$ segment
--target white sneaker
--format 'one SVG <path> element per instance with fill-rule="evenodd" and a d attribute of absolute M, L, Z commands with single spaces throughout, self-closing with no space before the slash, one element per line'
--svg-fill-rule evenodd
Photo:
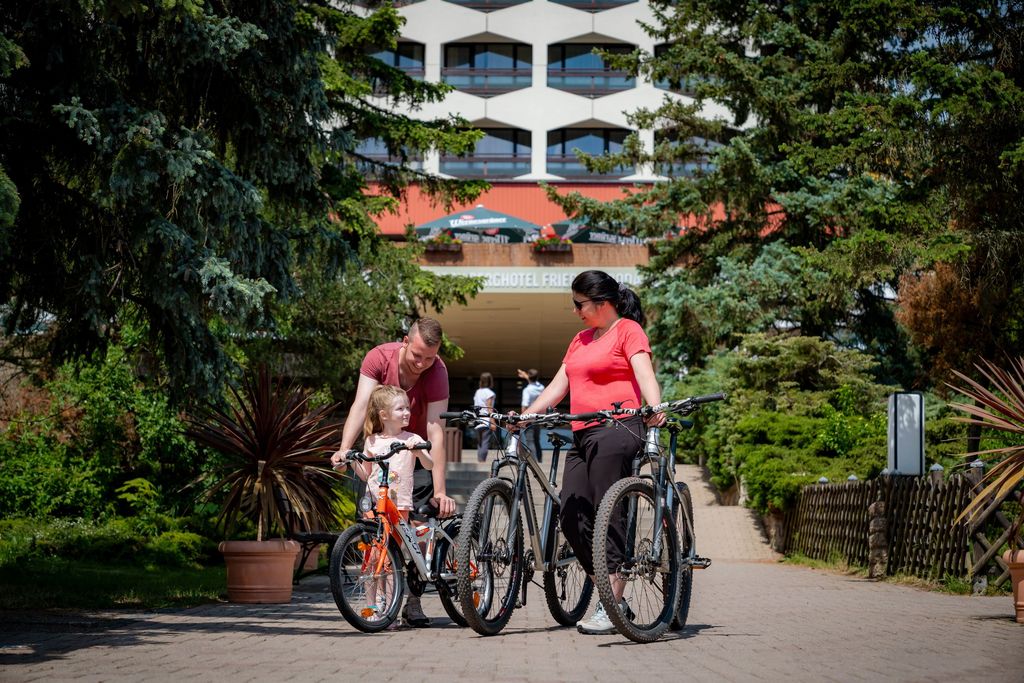
<path fill-rule="evenodd" d="M 615 634 L 616 628 L 609 618 L 603 604 L 599 601 L 593 614 L 587 619 L 577 623 L 577 631 L 583 634 L 600 635 Z"/>

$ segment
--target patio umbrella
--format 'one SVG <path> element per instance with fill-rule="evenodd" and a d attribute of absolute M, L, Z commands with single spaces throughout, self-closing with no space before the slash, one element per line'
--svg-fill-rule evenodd
<path fill-rule="evenodd" d="M 633 235 L 623 235 L 619 233 L 593 227 L 585 222 L 570 220 L 552 224 L 556 234 L 575 243 L 633 244 L 642 244 L 648 242 L 645 238 Z"/>
<path fill-rule="evenodd" d="M 518 217 L 487 209 L 479 205 L 475 208 L 454 213 L 417 226 L 415 230 L 421 240 L 426 240 L 444 232 L 466 243 L 495 243 L 502 244 L 528 241 L 539 233 L 540 226 Z"/>

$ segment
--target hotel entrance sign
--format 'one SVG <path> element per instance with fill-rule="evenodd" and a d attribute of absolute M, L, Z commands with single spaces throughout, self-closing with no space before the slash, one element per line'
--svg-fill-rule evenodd
<path fill-rule="evenodd" d="M 531 292 L 544 293 L 561 293 L 568 292 L 574 278 L 580 273 L 589 269 L 580 267 L 570 268 L 548 267 L 544 268 L 528 267 L 524 268 L 502 267 L 488 268 L 449 266 L 423 266 L 424 270 L 443 275 L 456 275 L 486 278 L 483 291 L 493 293 Z M 639 286 L 642 279 L 636 268 L 608 267 L 599 268 L 621 283 L 634 287 Z"/>

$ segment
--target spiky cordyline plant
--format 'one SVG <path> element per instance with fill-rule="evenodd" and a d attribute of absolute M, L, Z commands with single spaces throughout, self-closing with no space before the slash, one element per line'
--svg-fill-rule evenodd
<path fill-rule="evenodd" d="M 296 385 L 274 382 L 265 366 L 261 366 L 255 378 L 247 377 L 240 391 L 232 389 L 234 404 L 227 408 L 210 407 L 200 411 L 189 423 L 188 433 L 198 443 L 216 450 L 226 457 L 225 464 L 209 476 L 220 476 L 207 494 L 210 501 L 226 491 L 219 522 L 228 530 L 233 529 L 240 515 L 252 519 L 257 528 L 257 540 L 261 540 L 275 528 L 283 530 L 284 521 L 276 503 L 276 495 L 289 500 L 292 509 L 309 528 L 327 528 L 332 518 L 333 486 L 338 476 L 330 467 L 327 457 L 337 436 L 337 428 L 326 422 L 333 405 L 309 410 L 309 395 Z"/>
<path fill-rule="evenodd" d="M 975 404 L 953 403 L 952 406 L 969 414 L 971 418 L 957 418 L 961 421 L 1018 435 L 1024 436 L 1024 357 L 1010 361 L 1007 370 L 985 360 L 976 368 L 989 384 L 989 388 L 959 372 L 954 373 L 967 385 L 962 387 L 950 385 L 953 389 L 973 400 Z M 976 522 L 991 500 L 1002 500 L 1024 482 L 1024 445 L 1011 445 L 967 454 L 989 459 L 999 459 L 983 479 L 985 486 L 975 496 L 958 518 Z M 1024 510 L 1013 526 L 1015 533 L 1024 521 Z"/>

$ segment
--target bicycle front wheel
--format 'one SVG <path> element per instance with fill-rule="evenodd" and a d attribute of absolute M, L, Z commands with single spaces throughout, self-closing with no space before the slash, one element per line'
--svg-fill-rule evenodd
<path fill-rule="evenodd" d="M 558 623 L 564 626 L 575 626 L 583 617 L 590 603 L 593 590 L 593 582 L 586 574 L 567 541 L 563 541 L 557 553 L 555 570 L 543 573 L 543 588 L 550 613 Z"/>
<path fill-rule="evenodd" d="M 397 619 L 404 591 L 403 563 L 401 552 L 395 543 L 375 530 L 361 525 L 355 525 L 345 530 L 336 541 L 330 557 L 329 572 L 331 591 L 340 612 L 351 625 L 361 631 L 372 633 L 384 630 Z"/>
<path fill-rule="evenodd" d="M 609 618 L 621 634 L 633 641 L 643 643 L 655 641 L 669 628 L 678 603 L 681 584 L 679 538 L 673 520 L 666 514 L 656 524 L 656 513 L 659 503 L 652 485 L 643 479 L 632 477 L 619 481 L 608 490 L 599 507 L 594 532 L 594 552 L 595 582 Z M 625 605 L 615 599 L 610 571 L 614 570 L 624 587 L 622 595 Z"/>
<path fill-rule="evenodd" d="M 680 554 L 684 561 L 694 553 L 695 542 L 692 526 L 694 520 L 692 498 L 689 487 L 682 483 L 677 483 L 677 496 L 674 506 L 674 517 L 680 540 Z M 690 564 L 684 562 L 681 567 L 681 581 L 679 601 L 670 628 L 674 631 L 682 630 L 686 625 L 691 600 L 694 570 Z M 691 524 L 689 526 L 683 516 L 684 509 Z"/>
<path fill-rule="evenodd" d="M 455 552 L 458 581 L 458 594 L 465 620 L 472 629 L 482 635 L 494 635 L 502 630 L 514 611 L 523 575 L 523 537 L 521 524 L 512 524 L 512 486 L 504 479 L 492 478 L 481 483 L 473 493 L 466 507 Z"/>

